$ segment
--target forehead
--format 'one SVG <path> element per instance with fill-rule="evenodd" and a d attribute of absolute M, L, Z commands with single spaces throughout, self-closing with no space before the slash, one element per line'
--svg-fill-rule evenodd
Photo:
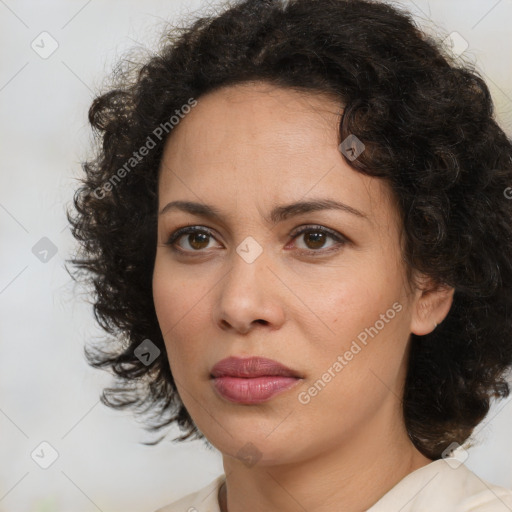
<path fill-rule="evenodd" d="M 194 179 L 192 174 L 206 178 L 212 177 L 213 169 L 217 178 L 226 170 L 234 171 L 249 168 L 260 171 L 260 178 L 264 168 L 271 166 L 282 175 L 292 166 L 296 173 L 309 168 L 313 172 L 314 161 L 318 163 L 317 174 L 327 159 L 318 157 L 329 151 L 331 157 L 340 158 L 337 148 L 337 130 L 341 117 L 342 109 L 339 102 L 325 95 L 280 88 L 264 83 L 252 82 L 222 88 L 200 97 L 197 104 L 180 122 L 173 130 L 166 143 L 162 163 L 162 176 L 172 178 L 172 173 L 165 173 L 165 168 L 187 169 L 189 178 Z"/>
<path fill-rule="evenodd" d="M 269 84 L 256 82 L 221 88 L 198 98 L 198 103 L 180 122 L 166 142 L 160 170 L 159 192 L 161 207 L 164 202 L 179 199 L 212 203 L 231 209 L 255 202 L 260 211 L 270 211 L 272 205 L 318 196 L 341 200 L 357 209 L 366 210 L 374 205 L 376 199 L 388 192 L 382 181 L 357 172 L 345 162 L 339 150 L 338 128 L 343 110 L 339 100 L 329 95 L 276 87 Z"/>

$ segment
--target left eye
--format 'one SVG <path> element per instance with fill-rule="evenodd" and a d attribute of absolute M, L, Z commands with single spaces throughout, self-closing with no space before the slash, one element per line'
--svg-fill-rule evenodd
<path fill-rule="evenodd" d="M 303 239 L 306 245 L 305 250 L 312 252 L 320 252 L 319 249 L 325 249 L 324 245 L 327 239 L 334 240 L 336 243 L 331 244 L 327 249 L 328 250 L 337 245 L 343 245 L 347 240 L 341 234 L 321 226 L 311 226 L 300 229 L 298 232 L 291 233 L 294 240 L 304 235 Z"/>
<path fill-rule="evenodd" d="M 330 250 L 337 245 L 340 246 L 346 243 L 347 239 L 340 234 L 336 232 L 321 226 L 308 226 L 289 234 L 295 240 L 304 235 L 303 240 L 306 247 L 297 247 L 302 251 L 313 253 L 325 252 L 320 249 Z M 183 253 L 190 252 L 203 252 L 202 249 L 208 248 L 211 238 L 215 239 L 212 233 L 209 229 L 198 226 L 190 226 L 179 229 L 171 234 L 166 244 L 172 248 Z M 189 235 L 184 239 L 189 244 L 189 248 L 184 247 L 179 243 L 185 235 Z M 328 238 L 336 242 L 325 248 L 324 246 Z"/>

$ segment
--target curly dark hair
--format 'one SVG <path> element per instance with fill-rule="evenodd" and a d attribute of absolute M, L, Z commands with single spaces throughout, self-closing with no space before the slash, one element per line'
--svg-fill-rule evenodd
<path fill-rule="evenodd" d="M 107 92 L 96 95 L 88 113 L 97 144 L 95 156 L 82 164 L 85 175 L 73 198 L 74 215 L 67 216 L 80 247 L 72 261 L 76 276 L 83 275 L 93 289 L 95 319 L 110 336 L 84 349 L 89 364 L 112 370 L 116 381 L 102 393 L 102 402 L 114 408 L 130 407 L 144 416 L 149 430 L 156 431 L 175 422 L 185 434 L 177 439 L 204 438 L 181 401 L 171 373 L 153 302 L 152 278 L 156 249 L 158 171 L 166 138 L 172 136 L 168 120 L 193 99 L 224 86 L 255 80 L 294 90 L 333 94 L 344 108 L 339 128 L 339 142 L 354 133 L 367 149 L 355 160 L 344 159 L 355 171 L 386 180 L 392 188 L 401 217 L 404 240 L 403 257 L 409 271 L 417 270 L 432 278 L 433 282 L 455 288 L 452 307 L 442 325 L 426 336 L 411 335 L 403 407 L 406 429 L 415 446 L 429 459 L 438 459 L 453 441 L 462 445 L 489 411 L 491 400 L 509 396 L 506 374 L 512 365 L 512 202 L 505 191 L 512 185 L 512 142 L 494 120 L 494 108 L 488 87 L 473 65 L 454 58 L 442 44 L 418 28 L 410 13 L 384 3 L 365 0 L 248 0 L 223 4 L 221 12 L 203 13 L 186 25 L 165 32 L 158 50 L 140 62 L 122 61 Z M 133 352 L 147 338 L 159 348 L 163 355 L 147 366 Z M 151 139 L 153 146 L 143 158 L 131 159 Z"/>

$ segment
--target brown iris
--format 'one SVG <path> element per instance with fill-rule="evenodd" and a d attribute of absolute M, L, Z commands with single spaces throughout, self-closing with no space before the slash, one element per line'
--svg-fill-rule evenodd
<path fill-rule="evenodd" d="M 189 234 L 188 240 L 190 244 L 190 246 L 194 248 L 195 249 L 201 249 L 207 246 L 208 244 L 210 235 L 203 233 L 192 233 L 194 234 Z M 191 240 L 196 240 L 194 241 L 201 240 L 196 243 L 191 242 Z M 201 244 L 205 244 L 206 245 L 201 245 Z"/>
<path fill-rule="evenodd" d="M 325 240 L 326 234 L 324 233 L 312 231 L 312 232 L 307 233 L 304 235 L 304 239 L 309 248 L 313 249 L 317 249 L 322 247 L 325 243 Z M 307 243 L 308 239 L 313 245 L 311 246 Z"/>

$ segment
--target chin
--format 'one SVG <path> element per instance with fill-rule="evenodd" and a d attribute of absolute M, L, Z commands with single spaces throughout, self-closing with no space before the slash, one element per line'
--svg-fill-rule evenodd
<path fill-rule="evenodd" d="M 300 455 L 301 449 L 297 442 L 291 437 L 283 432 L 279 433 L 275 428 L 276 423 L 274 421 L 272 425 L 256 431 L 253 426 L 252 433 L 246 433 L 249 431 L 241 426 L 235 430 L 241 434 L 228 435 L 234 431 L 226 425 L 226 431 L 219 427 L 223 434 L 219 435 L 219 431 L 216 432 L 217 435 L 211 437 L 205 434 L 211 444 L 224 456 L 240 460 L 249 468 L 257 464 L 259 466 L 270 466 L 297 462 L 302 458 Z"/>

